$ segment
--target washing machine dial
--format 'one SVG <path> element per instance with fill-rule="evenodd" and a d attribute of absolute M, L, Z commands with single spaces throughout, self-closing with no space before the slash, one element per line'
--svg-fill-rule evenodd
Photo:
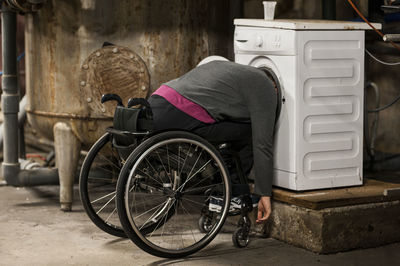
<path fill-rule="evenodd" d="M 263 43 L 263 37 L 260 35 L 259 35 L 256 37 L 255 44 L 257 47 L 262 47 Z"/>

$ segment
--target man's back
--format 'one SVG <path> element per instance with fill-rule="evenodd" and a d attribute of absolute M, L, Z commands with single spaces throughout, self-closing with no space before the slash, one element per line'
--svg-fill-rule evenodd
<path fill-rule="evenodd" d="M 174 89 L 180 94 L 186 98 L 198 104 L 208 111 L 213 118 L 217 121 L 222 121 L 227 120 L 241 122 L 250 122 L 250 115 L 248 106 L 252 104 L 252 98 L 257 98 L 262 97 L 266 91 L 273 89 L 273 85 L 266 75 L 260 70 L 256 68 L 226 61 L 213 61 L 196 68 L 179 78 L 166 83 L 166 85 Z"/>

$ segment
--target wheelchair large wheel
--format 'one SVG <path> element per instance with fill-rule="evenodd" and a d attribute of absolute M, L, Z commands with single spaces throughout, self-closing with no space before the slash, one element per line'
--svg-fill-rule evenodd
<path fill-rule="evenodd" d="M 138 247 L 153 255 L 168 258 L 177 258 L 189 255 L 203 248 L 216 236 L 223 225 L 228 213 L 230 200 L 230 183 L 227 169 L 222 158 L 214 147 L 203 139 L 191 133 L 179 131 L 169 131 L 152 136 L 137 147 L 128 158 L 120 173 L 117 186 L 117 208 L 121 223 L 127 235 Z M 220 198 L 221 208 L 219 215 L 215 215 L 213 219 L 208 226 L 209 230 L 200 230 L 198 224 L 199 218 L 207 211 L 211 195 Z"/>
<path fill-rule="evenodd" d="M 115 201 L 116 193 L 116 186 L 118 177 L 124 161 L 120 157 L 117 151 L 112 144 L 112 134 L 106 133 L 92 146 L 85 159 L 82 166 L 79 179 L 80 195 L 83 206 L 90 219 L 102 230 L 112 235 L 119 237 L 126 237 L 118 217 Z"/>

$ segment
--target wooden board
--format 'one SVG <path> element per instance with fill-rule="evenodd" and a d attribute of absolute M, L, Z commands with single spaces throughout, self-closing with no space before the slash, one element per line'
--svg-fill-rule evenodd
<path fill-rule="evenodd" d="M 294 192 L 278 188 L 273 188 L 273 199 L 283 202 L 315 210 L 327 208 L 372 203 L 400 200 L 400 184 L 386 182 L 370 179 L 364 179 L 365 182 L 363 186 L 347 188 L 332 189 L 312 191 L 302 192 Z"/>

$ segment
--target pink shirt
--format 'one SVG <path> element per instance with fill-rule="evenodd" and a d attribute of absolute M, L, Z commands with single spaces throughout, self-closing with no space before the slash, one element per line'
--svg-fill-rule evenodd
<path fill-rule="evenodd" d="M 203 107 L 185 98 L 172 88 L 166 85 L 163 85 L 152 94 L 154 95 L 159 95 L 165 99 L 174 106 L 183 112 L 196 119 L 204 123 L 211 124 L 216 122 Z"/>

